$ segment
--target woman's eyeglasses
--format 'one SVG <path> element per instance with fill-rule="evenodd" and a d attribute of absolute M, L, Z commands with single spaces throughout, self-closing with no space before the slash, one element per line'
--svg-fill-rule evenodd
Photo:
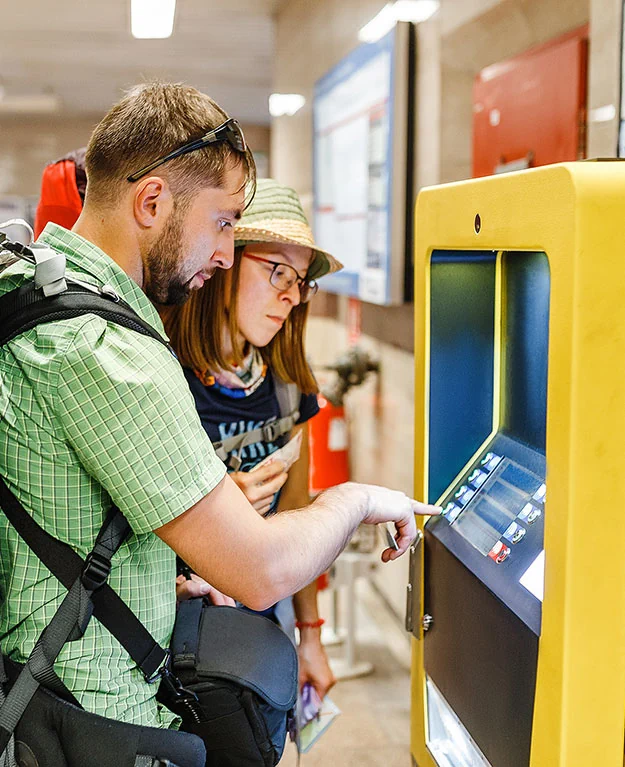
<path fill-rule="evenodd" d="M 301 277 L 293 267 L 287 264 L 270 260 L 253 254 L 243 253 L 244 257 L 269 264 L 273 267 L 269 277 L 270 284 L 276 289 L 281 292 L 286 292 L 295 284 L 299 286 L 300 300 L 303 303 L 307 303 L 316 293 L 318 289 L 318 283 L 314 280 L 309 280 L 305 277 Z"/>
<path fill-rule="evenodd" d="M 246 152 L 247 146 L 243 132 L 237 120 L 232 117 L 200 138 L 186 144 L 157 159 L 148 165 L 127 177 L 128 182 L 135 182 L 149 173 L 155 168 L 168 161 L 205 147 L 210 144 L 225 141 L 236 151 L 242 153 Z"/>

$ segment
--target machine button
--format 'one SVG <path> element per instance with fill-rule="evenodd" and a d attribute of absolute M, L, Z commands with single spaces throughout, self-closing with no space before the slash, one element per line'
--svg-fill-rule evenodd
<path fill-rule="evenodd" d="M 506 530 L 502 536 L 511 543 L 514 544 L 518 543 L 525 536 L 526 530 L 515 522 L 512 522 Z"/>
<path fill-rule="evenodd" d="M 502 459 L 502 457 L 495 454 L 489 451 L 480 462 L 482 466 L 486 471 L 490 472 L 499 464 Z"/>
<path fill-rule="evenodd" d="M 471 474 L 468 478 L 468 482 L 472 485 L 478 490 L 484 483 L 488 477 L 486 473 L 476 468 Z"/>
<path fill-rule="evenodd" d="M 454 503 L 450 501 L 444 509 L 442 513 L 447 520 L 450 524 L 454 522 L 462 510 L 462 508 Z"/>
<path fill-rule="evenodd" d="M 466 485 L 462 485 L 459 489 L 455 494 L 454 497 L 456 499 L 456 503 L 464 507 L 471 499 L 474 495 L 475 491 L 471 489 Z"/>
<path fill-rule="evenodd" d="M 542 511 L 531 503 L 527 503 L 519 513 L 518 516 L 519 519 L 526 522 L 529 525 L 536 521 L 541 515 Z"/>
<path fill-rule="evenodd" d="M 502 562 L 507 559 L 510 553 L 510 548 L 504 544 L 499 540 L 492 548 L 488 555 L 490 558 L 498 564 Z"/>
<path fill-rule="evenodd" d="M 533 496 L 534 500 L 540 503 L 544 503 L 546 496 L 546 485 L 547 484 L 543 483 L 536 492 Z"/>

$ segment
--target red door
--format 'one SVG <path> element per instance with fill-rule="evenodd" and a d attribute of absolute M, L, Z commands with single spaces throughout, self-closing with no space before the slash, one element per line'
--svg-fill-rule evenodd
<path fill-rule="evenodd" d="M 473 94 L 473 176 L 484 176 L 499 172 L 585 158 L 586 142 L 586 115 L 588 28 L 585 26 L 514 58 L 487 67 L 476 77 Z"/>

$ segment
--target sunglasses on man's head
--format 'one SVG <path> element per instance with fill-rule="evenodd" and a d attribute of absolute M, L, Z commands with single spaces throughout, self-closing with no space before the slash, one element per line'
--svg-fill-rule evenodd
<path fill-rule="evenodd" d="M 246 152 L 247 146 L 243 132 L 237 120 L 232 117 L 200 138 L 186 144 L 157 159 L 148 165 L 128 176 L 126 181 L 135 182 L 148 174 L 155 168 L 166 162 L 207 146 L 214 143 L 226 142 L 236 151 L 242 153 Z"/>

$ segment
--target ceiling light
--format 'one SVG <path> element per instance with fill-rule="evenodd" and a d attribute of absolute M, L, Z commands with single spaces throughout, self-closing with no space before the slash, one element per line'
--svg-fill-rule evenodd
<path fill-rule="evenodd" d="M 131 29 L 133 37 L 141 39 L 160 39 L 167 38 L 172 35 L 175 12 L 176 0 L 131 0 Z"/>
<path fill-rule="evenodd" d="M 370 43 L 378 40 L 388 33 L 398 21 L 407 21 L 418 23 L 425 21 L 438 11 L 440 4 L 438 0 L 396 0 L 385 5 L 378 14 L 359 31 L 358 36 L 359 40 Z"/>
<path fill-rule="evenodd" d="M 305 103 L 305 99 L 303 95 L 299 94 L 290 94 L 274 93 L 269 96 L 269 112 L 273 117 L 284 116 L 284 115 L 291 116 L 301 109 Z"/>

